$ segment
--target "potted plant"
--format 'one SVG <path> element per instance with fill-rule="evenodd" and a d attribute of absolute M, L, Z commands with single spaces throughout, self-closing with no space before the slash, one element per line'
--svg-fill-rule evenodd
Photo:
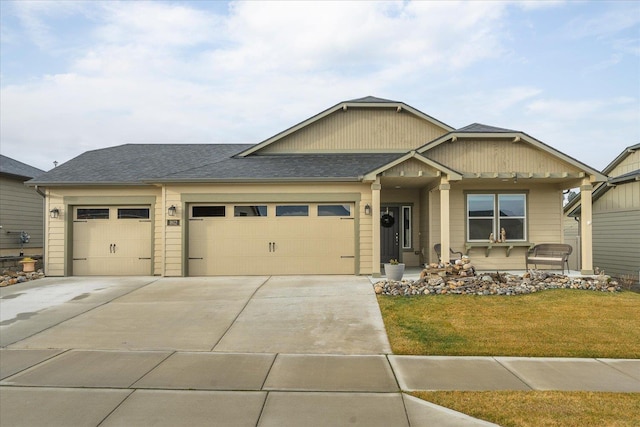
<path fill-rule="evenodd" d="M 34 272 L 35 268 L 36 260 L 29 257 L 26 257 L 22 259 L 24 260 L 19 261 L 20 264 L 22 264 L 23 272 Z"/>
<path fill-rule="evenodd" d="M 385 263 L 384 266 L 385 273 L 387 280 L 401 281 L 404 273 L 405 267 L 405 263 L 399 263 L 397 259 L 390 259 L 389 263 Z"/>

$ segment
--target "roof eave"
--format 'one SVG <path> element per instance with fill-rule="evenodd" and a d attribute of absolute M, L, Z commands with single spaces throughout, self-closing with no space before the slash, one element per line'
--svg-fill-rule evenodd
<path fill-rule="evenodd" d="M 28 186 L 49 187 L 60 187 L 83 186 L 145 186 L 149 184 L 142 181 L 135 182 L 113 181 L 102 181 L 98 182 L 92 181 L 78 181 L 74 182 L 64 181 L 29 181 L 24 184 Z"/>
<path fill-rule="evenodd" d="M 637 144 L 627 147 L 608 165 L 603 169 L 603 173 L 608 175 L 611 171 L 621 163 L 630 154 L 636 151 L 640 150 L 640 144 Z"/>
<path fill-rule="evenodd" d="M 349 183 L 362 181 L 363 177 L 361 175 L 357 177 L 296 177 L 274 178 L 190 178 L 172 179 L 150 180 L 144 180 L 148 184 L 168 184 L 177 183 L 181 184 L 190 183 L 280 183 L 284 182 L 288 183 L 295 182 L 351 182 Z"/>

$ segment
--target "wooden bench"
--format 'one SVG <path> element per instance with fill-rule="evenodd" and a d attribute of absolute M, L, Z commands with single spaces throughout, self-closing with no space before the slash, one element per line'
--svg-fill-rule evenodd
<path fill-rule="evenodd" d="M 551 243 L 545 244 L 538 244 L 528 251 L 526 255 L 526 268 L 528 271 L 528 265 L 533 263 L 536 269 L 538 264 L 549 265 L 560 265 L 562 268 L 562 272 L 564 275 L 564 270 L 565 264 L 569 272 L 568 260 L 569 256 L 572 252 L 572 246 L 567 244 Z"/>

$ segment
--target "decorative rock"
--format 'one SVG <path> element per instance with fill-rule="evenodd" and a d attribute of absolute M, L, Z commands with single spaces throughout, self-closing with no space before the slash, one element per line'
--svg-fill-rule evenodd
<path fill-rule="evenodd" d="M 446 281 L 440 276 L 427 274 L 417 281 L 405 280 L 398 282 L 381 281 L 374 284 L 376 294 L 397 296 L 401 295 L 405 296 L 442 294 L 495 295 L 502 295 L 506 296 L 528 294 L 547 289 L 570 289 L 589 290 L 603 292 L 618 292 L 622 290 L 617 281 L 609 279 L 608 281 L 597 278 L 570 278 L 566 276 L 554 275 L 537 271 L 532 271 L 525 274 L 527 278 L 506 273 L 497 273 L 487 274 L 480 277 L 451 277 Z"/>
<path fill-rule="evenodd" d="M 3 287 L 38 279 L 45 277 L 43 270 L 39 269 L 38 271 L 32 272 L 18 272 L 10 270 L 4 270 L 0 279 L 0 287 Z"/>

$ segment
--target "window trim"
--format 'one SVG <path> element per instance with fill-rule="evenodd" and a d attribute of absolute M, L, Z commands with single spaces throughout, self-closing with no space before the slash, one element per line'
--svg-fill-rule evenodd
<path fill-rule="evenodd" d="M 501 228 L 501 218 L 510 219 L 523 219 L 523 239 L 516 239 L 507 237 L 507 242 L 528 242 L 529 236 L 529 228 L 528 224 L 529 218 L 529 214 L 528 209 L 529 205 L 528 201 L 529 195 L 529 191 L 525 190 L 514 190 L 510 191 L 492 190 L 480 191 L 469 191 L 464 193 L 465 213 L 465 234 L 466 242 L 474 243 L 475 242 L 489 242 L 489 236 L 481 239 L 470 239 L 470 232 L 469 219 L 492 219 L 492 231 L 495 237 L 499 237 L 499 233 Z M 520 195 L 524 196 L 524 216 L 510 217 L 501 217 L 499 209 L 499 200 L 501 195 Z M 469 217 L 469 195 L 489 195 L 493 197 L 493 217 Z"/>

